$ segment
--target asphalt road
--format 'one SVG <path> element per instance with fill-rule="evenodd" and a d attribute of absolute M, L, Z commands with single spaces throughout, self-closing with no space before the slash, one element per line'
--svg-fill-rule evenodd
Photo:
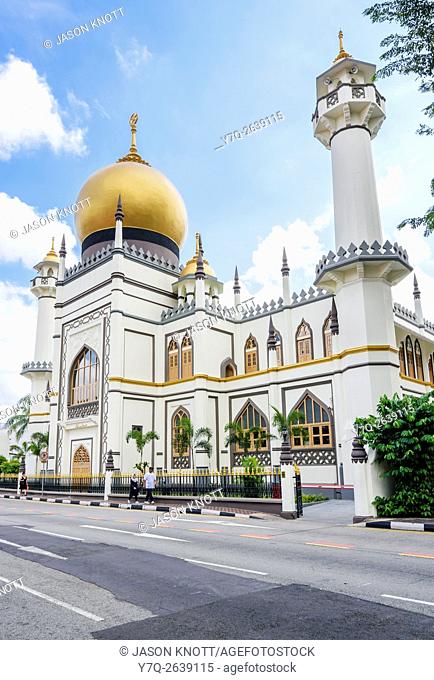
<path fill-rule="evenodd" d="M 263 520 L 202 516 L 185 516 L 143 533 L 138 530 L 139 521 L 151 525 L 162 513 L 41 503 L 36 501 L 0 499 L 0 587 L 20 577 L 23 588 L 8 587 L 6 594 L 0 594 L 0 639 L 9 639 L 319 639 L 434 639 L 434 533 L 376 530 L 350 524 L 354 509 L 350 501 L 332 501 L 305 509 L 305 518 L 293 522 L 270 516 Z"/>

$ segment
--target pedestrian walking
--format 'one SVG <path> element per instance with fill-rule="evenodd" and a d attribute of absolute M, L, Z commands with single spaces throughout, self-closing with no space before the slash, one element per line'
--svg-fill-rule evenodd
<path fill-rule="evenodd" d="M 136 502 L 136 504 L 138 500 L 139 488 L 139 482 L 137 478 L 137 475 L 133 473 L 130 480 L 130 486 L 129 499 L 130 503 L 134 498 L 134 502 Z"/>
<path fill-rule="evenodd" d="M 26 475 L 22 473 L 20 481 L 20 495 L 22 495 L 27 496 L 28 488 L 28 479 Z"/>
<path fill-rule="evenodd" d="M 148 503 L 153 504 L 154 502 L 152 493 L 155 488 L 156 484 L 156 477 L 153 467 L 149 467 L 149 472 L 146 473 L 144 478 L 145 482 L 146 493 L 145 502 Z"/>

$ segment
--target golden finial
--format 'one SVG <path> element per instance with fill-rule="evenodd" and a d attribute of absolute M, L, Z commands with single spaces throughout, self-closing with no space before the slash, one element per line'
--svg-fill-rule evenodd
<path fill-rule="evenodd" d="M 57 254 L 54 249 L 54 237 L 52 237 L 51 249 L 50 250 L 47 254 L 48 257 L 48 255 L 52 255 L 56 256 Z"/>
<path fill-rule="evenodd" d="M 139 117 L 137 113 L 133 113 L 130 117 L 129 122 L 131 130 L 131 144 L 129 153 L 125 157 L 119 158 L 117 162 L 136 162 L 144 164 L 150 166 L 149 162 L 143 159 L 137 151 L 136 140 L 137 123 Z"/>
<path fill-rule="evenodd" d="M 195 237 L 196 247 L 195 251 L 195 255 L 197 256 L 199 255 L 200 247 L 200 234 L 196 232 Z"/>
<path fill-rule="evenodd" d="M 343 34 L 342 30 L 340 30 L 338 35 L 339 39 L 339 52 L 335 59 L 334 58 L 333 63 L 337 62 L 339 60 L 345 58 L 353 56 L 351 55 L 345 51 L 343 43 Z"/>

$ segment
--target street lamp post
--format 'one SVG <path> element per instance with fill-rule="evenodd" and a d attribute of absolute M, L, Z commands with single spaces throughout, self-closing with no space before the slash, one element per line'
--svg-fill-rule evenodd
<path fill-rule="evenodd" d="M 282 439 L 280 458 L 281 475 L 282 507 L 281 516 L 286 519 L 297 519 L 297 513 L 293 480 L 295 472 L 288 430 L 285 426 L 281 431 Z"/>

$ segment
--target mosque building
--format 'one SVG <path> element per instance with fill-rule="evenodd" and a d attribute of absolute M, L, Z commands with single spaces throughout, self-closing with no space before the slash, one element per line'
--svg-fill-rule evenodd
<path fill-rule="evenodd" d="M 290 273 L 284 248 L 282 254 L 282 286 L 280 298 L 267 303 L 242 305 L 238 275 L 235 268 L 233 303 L 235 313 L 222 313 L 220 298 L 224 287 L 212 268 L 204 237 L 197 235 L 195 254 L 180 267 L 180 251 L 187 235 L 187 212 L 181 196 L 173 184 L 138 153 L 136 143 L 137 114 L 130 117 L 132 137 L 130 153 L 95 173 L 84 183 L 77 200 L 89 199 L 87 207 L 75 215 L 76 232 L 81 243 L 81 261 L 66 270 L 64 239 L 58 256 L 53 247 L 38 265 L 30 289 L 39 301 L 34 360 L 23 366 L 22 374 L 30 379 L 34 397 L 51 387 L 52 396 L 32 406 L 28 432 L 49 430 L 49 470 L 61 474 L 95 474 L 103 471 L 108 450 L 113 452 L 115 468 L 129 473 L 138 459 L 134 441 L 126 442 L 126 433 L 133 429 L 157 432 L 160 438 L 147 444 L 143 457 L 158 470 L 239 468 L 244 454 L 236 445 L 225 446 L 225 424 L 236 420 L 245 431 L 256 425 L 249 452 L 270 468 L 279 464 L 279 443 L 273 422 L 273 406 L 286 413 L 295 409 L 304 413 L 304 436 L 293 434 L 291 443 L 305 483 L 352 483 L 351 450 L 355 418 L 374 413 L 381 394 L 422 394 L 433 387 L 434 325 L 423 319 L 420 291 L 414 278 L 414 311 L 393 303 L 392 288 L 412 271 L 406 250 L 383 239 L 371 146 L 385 118 L 385 101 L 373 80 L 375 65 L 352 58 L 344 49 L 341 36 L 340 51 L 332 65 L 316 79 L 317 100 L 312 119 L 314 135 L 331 154 L 333 184 L 335 248 L 319 261 L 309 291 L 291 292 Z M 176 436 L 182 416 L 190 418 L 195 427 L 211 428 L 212 455 L 201 449 L 184 450 Z M 34 458 L 27 461 L 29 474 L 40 469 Z"/>

